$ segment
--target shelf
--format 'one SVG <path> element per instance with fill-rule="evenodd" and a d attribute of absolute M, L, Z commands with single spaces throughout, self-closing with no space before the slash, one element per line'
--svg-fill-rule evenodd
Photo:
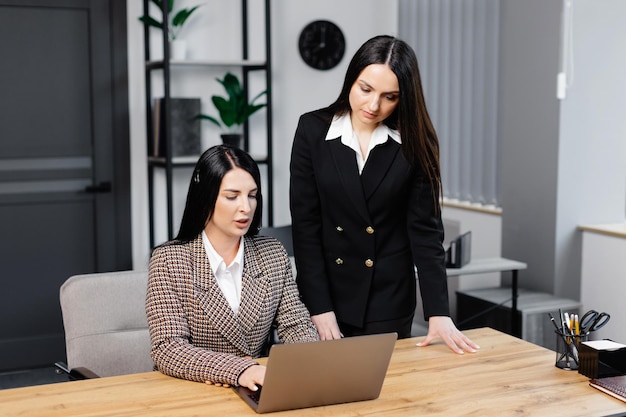
<path fill-rule="evenodd" d="M 199 156 L 173 157 L 171 161 L 172 166 L 189 166 L 193 167 L 197 163 Z M 153 166 L 161 166 L 165 167 L 167 164 L 167 159 L 164 157 L 157 157 L 151 156 L 153 157 L 148 157 L 148 163 Z"/>
<path fill-rule="evenodd" d="M 195 156 L 189 156 L 173 157 L 171 160 L 171 165 L 175 167 L 193 167 L 197 162 L 200 155 Z M 148 161 L 149 165 L 163 167 L 167 166 L 167 160 L 165 157 L 161 157 L 149 156 Z M 255 155 L 251 154 L 252 158 L 259 164 L 266 164 L 270 162 L 267 156 Z"/>
<path fill-rule="evenodd" d="M 237 67 L 246 68 L 252 70 L 259 70 L 266 69 L 267 65 L 266 61 L 256 60 L 169 60 L 170 67 Z M 163 60 L 157 60 L 155 61 L 147 61 L 145 65 L 147 69 L 162 69 L 165 64 Z"/>
<path fill-rule="evenodd" d="M 615 224 L 608 224 L 586 225 L 582 225 L 578 227 L 579 230 L 601 234 L 614 237 L 622 238 L 626 238 L 626 223 L 617 223 Z"/>
<path fill-rule="evenodd" d="M 154 128 L 152 107 L 153 99 L 152 78 L 148 71 L 163 71 L 163 98 L 171 100 L 170 89 L 170 79 L 173 68 L 178 71 L 186 69 L 239 68 L 242 73 L 242 89 L 248 94 L 249 74 L 253 71 L 264 71 L 267 95 L 266 126 L 266 155 L 251 155 L 257 164 L 266 166 L 265 174 L 267 178 L 267 190 L 265 202 L 267 209 L 264 213 L 267 217 L 267 226 L 273 226 L 273 191 L 272 120 L 271 57 L 270 0 L 264 0 L 265 8 L 265 60 L 248 60 L 248 41 L 250 36 L 248 30 L 248 0 L 241 0 L 242 19 L 241 23 L 242 39 L 242 59 L 169 60 L 167 44 L 163 44 L 162 59 L 154 60 L 150 59 L 150 27 L 144 26 L 144 44 L 146 80 L 146 125 L 147 137 L 151 140 Z M 173 176 L 176 168 L 194 168 L 200 155 L 177 157 L 167 154 L 167 156 L 147 156 L 148 174 L 150 246 L 155 247 L 155 208 L 154 193 L 155 170 L 163 170 L 165 175 L 167 234 L 167 240 L 174 238 L 173 212 L 174 204 Z M 164 117 L 164 141 L 167 145 L 165 149 L 172 149 L 172 127 L 167 125 L 170 121 L 171 114 Z M 247 122 L 243 124 L 244 149 L 248 150 L 249 128 Z M 162 2 L 162 12 L 167 22 L 167 2 Z M 143 0 L 144 11 L 148 10 L 150 0 Z M 202 77 L 202 74 L 194 74 L 193 77 Z M 162 207 L 164 201 L 159 201 L 159 206 Z M 263 16 L 254 16 L 254 18 L 263 18 Z"/>

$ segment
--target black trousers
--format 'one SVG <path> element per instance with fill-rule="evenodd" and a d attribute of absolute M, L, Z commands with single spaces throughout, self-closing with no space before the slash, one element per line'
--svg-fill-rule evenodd
<path fill-rule="evenodd" d="M 340 322 L 338 323 L 340 330 L 345 337 L 357 336 L 371 334 L 387 333 L 394 332 L 398 332 L 398 339 L 407 338 L 411 337 L 411 330 L 413 319 L 413 313 L 408 317 L 398 319 L 365 323 L 363 327 L 357 327 L 345 324 Z"/>

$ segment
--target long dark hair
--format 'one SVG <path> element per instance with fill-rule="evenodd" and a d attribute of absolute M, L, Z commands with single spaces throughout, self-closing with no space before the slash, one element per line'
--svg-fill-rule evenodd
<path fill-rule="evenodd" d="M 357 51 L 349 64 L 345 77 L 342 89 L 336 101 L 328 107 L 335 114 L 343 115 L 350 112 L 349 94 L 352 87 L 363 70 L 371 64 L 386 64 L 396 76 L 398 80 L 400 92 L 398 105 L 394 111 L 384 122 L 388 126 L 399 131 L 402 141 L 402 150 L 405 157 L 413 166 L 417 166 L 421 172 L 430 183 L 436 209 L 440 208 L 439 196 L 441 192 L 441 179 L 438 138 L 427 109 L 423 93 L 417 58 L 412 48 L 406 42 L 391 36 L 381 35 L 372 38 L 365 42 Z"/>
<path fill-rule="evenodd" d="M 262 209 L 263 203 L 262 198 L 260 172 L 257 164 L 248 153 L 240 149 L 226 145 L 217 145 L 206 150 L 200 157 L 194 169 L 190 183 L 185 207 L 179 231 L 173 243 L 183 243 L 191 241 L 201 233 L 209 220 L 214 210 L 220 187 L 223 178 L 227 172 L 235 168 L 241 168 L 252 176 L 257 186 L 257 206 L 249 229 L 245 236 L 252 236 L 257 234 L 260 228 L 262 217 Z"/>

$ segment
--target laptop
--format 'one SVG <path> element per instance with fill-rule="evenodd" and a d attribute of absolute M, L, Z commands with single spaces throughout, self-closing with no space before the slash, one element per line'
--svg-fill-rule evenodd
<path fill-rule="evenodd" d="M 368 400 L 378 398 L 382 387 L 397 337 L 397 332 L 380 334 L 350 337 L 326 341 L 273 345 L 270 350 L 263 387 L 254 392 L 245 387 L 234 387 L 235 391 L 258 413 L 262 413 Z"/>

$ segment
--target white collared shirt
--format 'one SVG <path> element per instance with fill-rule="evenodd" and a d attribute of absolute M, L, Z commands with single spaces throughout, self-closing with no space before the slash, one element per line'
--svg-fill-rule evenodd
<path fill-rule="evenodd" d="M 241 298 L 242 284 L 242 274 L 244 247 L 244 241 L 243 237 L 241 238 L 238 251 L 233 261 L 230 265 L 226 266 L 224 259 L 218 254 L 210 242 L 205 232 L 203 230 L 202 235 L 203 244 L 212 270 L 215 276 L 218 285 L 234 313 L 237 314 Z"/>
<path fill-rule="evenodd" d="M 371 150 L 377 145 L 385 143 L 390 136 L 394 141 L 400 144 L 401 140 L 399 132 L 390 128 L 382 123 L 373 131 L 368 148 L 364 157 L 361 152 L 358 140 L 353 130 L 350 116 L 347 112 L 344 116 L 334 116 L 326 136 L 324 140 L 332 140 L 341 137 L 341 142 L 355 151 L 357 160 L 357 165 L 359 170 L 359 174 L 361 174 Z"/>

